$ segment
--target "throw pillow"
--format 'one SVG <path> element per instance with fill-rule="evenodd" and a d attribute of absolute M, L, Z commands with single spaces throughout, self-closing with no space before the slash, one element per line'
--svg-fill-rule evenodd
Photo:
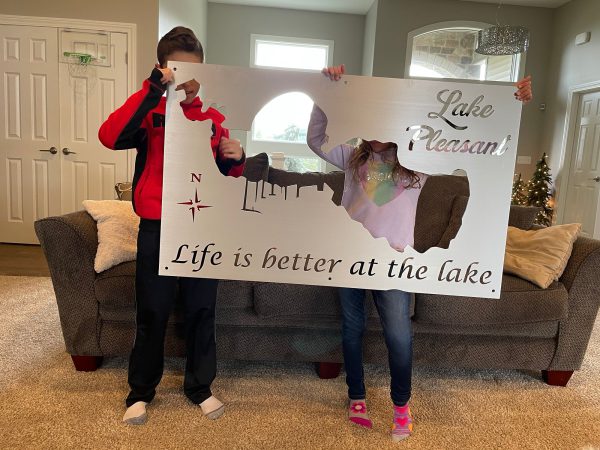
<path fill-rule="evenodd" d="M 268 155 L 264 152 L 247 158 L 245 164 L 243 175 L 247 179 L 252 182 L 265 181 L 268 179 L 269 165 Z"/>
<path fill-rule="evenodd" d="M 139 218 L 134 212 L 131 202 L 115 200 L 86 200 L 82 202 L 85 209 L 97 223 L 98 235 L 98 248 L 95 258 L 94 269 L 98 274 L 118 264 L 136 259 L 137 243 L 137 237 Z"/>
<path fill-rule="evenodd" d="M 530 230 L 534 223 L 534 221 L 538 214 L 541 208 L 529 206 L 515 205 L 510 206 L 509 220 L 508 225 L 514 227 L 519 228 L 523 230 Z"/>
<path fill-rule="evenodd" d="M 505 258 L 504 263 L 504 272 L 512 274 L 527 280 L 545 289 L 554 281 L 559 279 L 562 274 L 571 255 L 573 246 L 581 228 L 581 224 L 565 224 L 534 230 L 523 230 L 513 227 L 508 228 Z"/>

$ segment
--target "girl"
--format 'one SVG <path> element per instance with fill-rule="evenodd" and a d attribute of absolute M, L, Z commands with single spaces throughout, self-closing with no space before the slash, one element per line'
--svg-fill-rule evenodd
<path fill-rule="evenodd" d="M 416 206 L 421 189 L 427 178 L 426 174 L 415 172 L 402 166 L 397 159 L 397 144 L 361 140 L 357 146 L 342 144 L 325 153 L 320 149 L 328 138 L 326 134 L 327 118 L 318 106 L 314 105 L 308 129 L 307 140 L 309 146 L 317 155 L 346 172 L 342 203 L 351 218 L 362 223 L 374 237 L 385 237 L 393 248 L 401 252 L 408 245 L 413 246 Z M 411 294 L 398 290 L 381 291 L 373 290 L 372 295 L 380 318 L 388 353 L 391 381 L 391 397 L 393 404 L 393 419 L 391 436 L 394 441 L 400 441 L 410 436 L 413 430 L 413 421 L 409 406 L 411 391 L 412 363 L 412 334 L 410 314 Z M 349 400 L 348 417 L 351 422 L 367 428 L 373 427 L 367 411 L 362 356 L 362 337 L 367 324 L 364 305 L 365 289 L 341 288 L 339 292 L 342 311 L 342 330 L 343 352 Z M 516 83 L 518 89 L 514 97 L 526 103 L 532 99 L 530 76 Z M 323 73 L 332 80 L 340 80 L 346 69 L 342 65 L 323 69 Z"/>

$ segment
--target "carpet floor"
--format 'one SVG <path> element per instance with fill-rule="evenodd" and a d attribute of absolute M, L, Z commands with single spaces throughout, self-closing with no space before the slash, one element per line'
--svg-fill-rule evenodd
<path fill-rule="evenodd" d="M 319 380 L 310 364 L 294 363 L 275 363 L 221 362 L 213 391 L 228 405 L 225 415 L 217 421 L 207 420 L 184 396 L 181 388 L 183 359 L 169 358 L 156 400 L 148 407 L 149 423 L 140 427 L 125 426 L 120 421 L 124 408 L 123 399 L 127 392 L 127 362 L 125 358 L 107 358 L 101 369 L 91 373 L 76 373 L 64 347 L 50 278 L 0 276 L 0 448 L 60 449 L 64 448 L 157 449 L 247 449 L 391 448 L 432 449 L 600 449 L 600 319 L 596 324 L 583 366 L 573 377 L 566 388 L 551 387 L 541 382 L 539 373 L 505 370 L 441 370 L 416 367 L 414 372 L 412 408 L 415 419 L 415 434 L 405 442 L 394 445 L 390 440 L 391 408 L 387 367 L 369 364 L 365 369 L 369 403 L 374 429 L 364 430 L 348 424 L 345 417 L 345 385 L 343 376 L 333 380 Z"/>

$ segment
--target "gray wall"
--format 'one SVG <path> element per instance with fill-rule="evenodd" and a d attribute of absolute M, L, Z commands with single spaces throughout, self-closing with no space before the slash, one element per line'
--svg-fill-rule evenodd
<path fill-rule="evenodd" d="M 138 86 L 148 76 L 152 69 L 156 60 L 156 49 L 158 29 L 158 0 L 104 0 L 100 2 L 95 2 L 76 0 L 62 0 L 58 1 L 38 0 L 21 1 L 13 0 L 0 2 L 0 14 L 46 17 L 69 18 L 116 22 L 133 23 L 137 24 L 137 70 Z"/>
<path fill-rule="evenodd" d="M 552 46 L 553 53 L 548 70 L 549 77 L 547 93 L 547 108 L 542 150 L 549 154 L 549 162 L 558 187 L 564 175 L 558 172 L 558 166 L 562 149 L 563 135 L 569 90 L 575 86 L 591 82 L 600 82 L 600 0 L 571 0 L 573 1 L 556 10 L 553 29 L 555 37 Z M 575 35 L 587 31 L 591 31 L 591 39 L 589 43 L 579 46 L 575 46 Z"/>
<path fill-rule="evenodd" d="M 427 25 L 440 22 L 461 20 L 494 23 L 497 9 L 496 4 L 483 4 L 453 0 L 379 0 L 373 75 L 387 77 L 404 77 L 407 37 L 409 32 Z M 517 165 L 516 171 L 523 172 L 525 176 L 529 176 L 537 158 L 542 152 L 541 140 L 544 122 L 544 114 L 536 106 L 546 101 L 545 97 L 548 75 L 548 66 L 551 52 L 550 43 L 552 36 L 553 9 L 537 8 L 502 5 L 499 17 L 501 23 L 522 25 L 530 29 L 531 37 L 530 46 L 526 60 L 526 74 L 532 74 L 534 87 L 534 101 L 523 108 L 522 121 L 519 139 L 518 156 L 532 156 L 532 165 Z"/>
<path fill-rule="evenodd" d="M 207 51 L 206 45 L 207 37 L 207 14 L 208 0 L 159 0 L 159 38 L 176 26 L 184 26 L 192 29 L 202 44 L 206 55 Z"/>
<path fill-rule="evenodd" d="M 347 73 L 360 75 L 362 71 L 362 55 L 365 17 L 361 15 L 316 12 L 259 7 L 252 7 L 212 3 L 208 4 L 208 39 L 207 44 L 210 49 L 207 59 L 207 63 L 248 67 L 250 62 L 250 34 L 258 34 L 330 40 L 334 40 L 334 64 L 346 64 Z"/>
<path fill-rule="evenodd" d="M 363 62 L 362 75 L 367 76 L 372 76 L 373 72 L 373 67 L 375 48 L 375 43 L 377 24 L 378 0 L 375 0 L 372 5 L 367 14 L 365 20 L 364 42 L 363 51 Z"/>

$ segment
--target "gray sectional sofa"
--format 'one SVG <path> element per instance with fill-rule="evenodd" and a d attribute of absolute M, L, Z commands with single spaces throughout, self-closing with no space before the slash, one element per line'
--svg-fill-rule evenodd
<path fill-rule="evenodd" d="M 522 279 L 509 275 L 503 277 L 502 294 L 500 300 L 421 294 L 414 295 L 414 359 L 417 366 L 526 369 L 539 371 L 549 384 L 566 385 L 573 371 L 579 369 L 583 360 L 600 302 L 598 283 L 600 272 L 600 241 L 579 236 L 562 278 L 544 290 Z M 94 272 L 94 258 L 98 244 L 96 224 L 86 212 L 81 211 L 62 216 L 45 218 L 36 222 L 35 228 L 50 267 L 67 352 L 71 354 L 76 367 L 81 370 L 94 370 L 104 356 L 127 355 L 131 349 L 135 331 L 134 262 L 123 263 L 99 274 Z M 329 377 L 338 375 L 341 361 L 340 309 L 336 288 L 251 282 L 222 281 L 219 290 L 217 308 L 218 357 L 222 359 L 310 361 L 317 362 L 321 377 Z M 457 230 L 470 194 L 467 178 L 455 176 L 431 176 L 425 185 L 418 203 L 415 248 L 421 251 L 432 246 L 446 246 Z M 269 168 L 265 154 L 248 160 L 246 176 L 250 182 L 269 183 L 281 186 L 328 184 L 334 191 L 334 201 L 340 203 L 344 176 L 342 172 L 300 174 Z M 366 361 L 384 363 L 388 360 L 376 310 L 368 298 L 369 317 L 364 349 Z M 180 310 L 176 304 L 168 328 L 166 342 L 166 355 L 184 355 Z M 525 229 L 531 227 L 536 210 L 511 206 L 510 224 Z"/>

